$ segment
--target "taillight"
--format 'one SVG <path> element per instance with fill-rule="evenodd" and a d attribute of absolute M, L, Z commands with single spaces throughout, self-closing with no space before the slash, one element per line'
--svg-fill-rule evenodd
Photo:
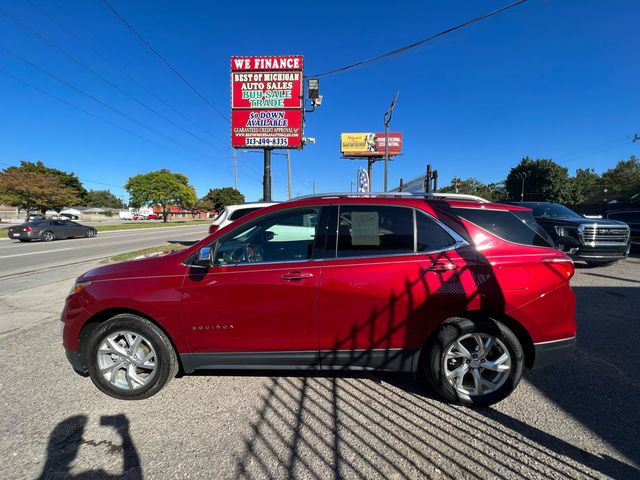
<path fill-rule="evenodd" d="M 570 258 L 566 257 L 546 257 L 541 260 L 561 276 L 568 281 L 573 276 L 575 272 L 575 268 L 573 262 Z"/>
<path fill-rule="evenodd" d="M 32 230 L 31 227 L 27 226 L 25 228 L 24 226 L 24 231 L 26 232 L 30 232 Z"/>

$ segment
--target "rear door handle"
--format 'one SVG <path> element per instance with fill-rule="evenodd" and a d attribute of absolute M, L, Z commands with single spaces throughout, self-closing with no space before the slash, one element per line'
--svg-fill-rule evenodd
<path fill-rule="evenodd" d="M 281 279 L 286 280 L 301 280 L 306 279 L 313 278 L 313 273 L 305 272 L 293 271 L 295 272 L 289 272 L 281 276 Z"/>
<path fill-rule="evenodd" d="M 436 272 L 452 271 L 457 269 L 458 268 L 456 264 L 455 263 L 447 262 L 435 262 L 430 266 L 425 268 L 425 271 Z"/>

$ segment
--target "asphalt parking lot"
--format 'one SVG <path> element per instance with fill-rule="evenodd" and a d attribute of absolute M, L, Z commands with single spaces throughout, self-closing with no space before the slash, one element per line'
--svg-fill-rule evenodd
<path fill-rule="evenodd" d="M 224 478 L 610 478 L 640 478 L 640 376 L 637 369 L 640 364 L 640 259 L 634 258 L 603 268 L 578 268 L 572 283 L 578 300 L 579 347 L 564 363 L 526 374 L 518 389 L 506 400 L 490 408 L 472 410 L 443 403 L 424 383 L 401 375 L 364 375 L 340 378 L 287 376 L 200 375 L 175 379 L 160 394 L 141 402 L 122 402 L 101 394 L 88 379 L 74 375 L 65 358 L 60 341 L 58 315 L 74 277 L 92 265 L 71 266 L 47 272 L 37 286 L 22 278 L 0 279 L 0 318 L 10 311 L 14 320 L 21 310 L 28 320 L 23 327 L 0 330 L 0 478 L 13 479 L 56 478 L 129 478 L 133 479 Z"/>

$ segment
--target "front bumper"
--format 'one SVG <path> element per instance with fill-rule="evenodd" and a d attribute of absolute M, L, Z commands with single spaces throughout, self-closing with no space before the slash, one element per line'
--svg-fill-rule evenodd
<path fill-rule="evenodd" d="M 569 353 L 575 349 L 576 345 L 576 336 L 568 338 L 553 341 L 534 343 L 534 361 L 532 367 L 533 369 L 540 368 L 556 363 L 564 359 Z"/>
<path fill-rule="evenodd" d="M 81 355 L 79 352 L 66 351 L 66 356 L 73 369 L 80 375 L 85 377 L 88 376 L 88 371 L 85 365 Z"/>

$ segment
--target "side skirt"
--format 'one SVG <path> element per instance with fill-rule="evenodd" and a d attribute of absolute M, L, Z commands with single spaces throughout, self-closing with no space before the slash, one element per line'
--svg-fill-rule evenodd
<path fill-rule="evenodd" d="M 191 373 L 196 370 L 308 370 L 339 371 L 378 370 L 408 372 L 416 372 L 420 351 L 419 349 L 379 349 L 371 350 L 364 349 L 360 350 L 323 351 L 231 352 L 203 353 L 188 353 L 179 355 L 185 373 Z"/>

